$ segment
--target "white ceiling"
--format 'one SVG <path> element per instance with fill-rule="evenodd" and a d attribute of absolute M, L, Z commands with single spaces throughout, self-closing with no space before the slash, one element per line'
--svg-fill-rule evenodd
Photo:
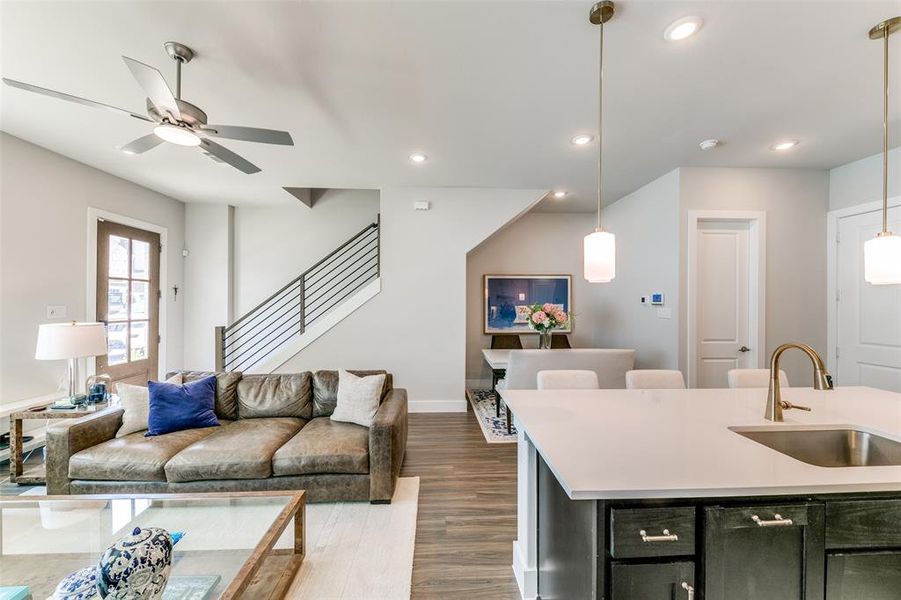
<path fill-rule="evenodd" d="M 561 188 L 571 191 L 564 201 L 545 201 L 545 210 L 593 211 L 596 146 L 572 147 L 571 135 L 596 129 L 597 28 L 586 21 L 592 1 L 512 2 L 421 1 L 367 2 L 3 2 L 0 68 L 2 75 L 141 112 L 145 99 L 119 56 L 123 54 L 158 67 L 169 78 L 175 71 L 161 44 L 168 39 L 185 42 L 198 54 L 184 70 L 183 98 L 205 109 L 212 123 L 288 129 L 296 140 L 293 148 L 229 141 L 222 143 L 260 166 L 264 172 L 249 176 L 207 159 L 194 149 L 163 145 L 140 156 L 125 156 L 115 148 L 148 132 L 148 123 L 0 86 L 0 129 L 108 172 L 186 201 L 245 203 L 295 202 L 281 187 L 326 187 L 445 186 Z M 901 12 L 901 1 L 698 2 L 622 0 L 606 30 L 605 161 L 607 200 L 612 201 L 679 165 L 829 168 L 881 151 L 881 45 L 866 38 L 869 27 Z M 664 42 L 661 32 L 673 20 L 693 13 L 706 19 L 700 34 L 678 45 Z M 901 36 L 893 42 L 893 95 L 901 99 Z M 799 138 L 803 143 L 789 154 L 772 153 L 767 146 L 778 138 Z M 714 136 L 726 144 L 713 152 L 700 152 L 698 142 Z M 893 136 L 901 139 L 901 104 L 894 102 Z M 413 166 L 406 158 L 415 149 L 431 157 L 425 165 Z"/>

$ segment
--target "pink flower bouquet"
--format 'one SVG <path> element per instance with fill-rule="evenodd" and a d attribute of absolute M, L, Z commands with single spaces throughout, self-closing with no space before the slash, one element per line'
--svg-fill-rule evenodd
<path fill-rule="evenodd" d="M 565 327 L 569 323 L 571 316 L 563 310 L 562 306 L 548 303 L 542 305 L 536 304 L 529 307 L 529 311 L 528 324 L 530 328 L 541 333 L 546 333 L 556 329 Z"/>

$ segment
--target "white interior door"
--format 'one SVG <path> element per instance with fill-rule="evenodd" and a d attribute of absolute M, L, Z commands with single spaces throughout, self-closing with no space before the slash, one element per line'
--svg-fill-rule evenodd
<path fill-rule="evenodd" d="M 748 221 L 699 221 L 696 242 L 696 284 L 695 321 L 697 325 L 696 371 L 697 377 L 695 388 L 727 388 L 727 372 L 734 368 L 748 368 L 756 366 L 756 351 L 750 347 L 750 295 L 752 290 L 750 262 L 751 258 L 750 225 Z"/>
<path fill-rule="evenodd" d="M 839 219 L 836 255 L 837 309 L 837 368 L 833 376 L 837 385 L 861 385 L 901 392 L 901 285 L 872 285 L 865 282 L 863 273 L 864 243 L 875 236 L 881 229 L 881 213 L 873 212 Z M 896 207 L 889 210 L 889 229 L 897 234 L 901 231 L 901 208 Z"/>

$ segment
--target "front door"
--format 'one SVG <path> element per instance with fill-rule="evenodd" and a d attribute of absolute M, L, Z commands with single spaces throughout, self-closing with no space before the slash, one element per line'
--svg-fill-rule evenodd
<path fill-rule="evenodd" d="M 901 285 L 873 285 L 865 282 L 863 268 L 863 248 L 866 241 L 873 238 L 881 229 L 881 212 L 871 212 L 839 219 L 836 261 L 838 292 L 835 299 L 837 310 L 837 368 L 833 375 L 838 386 L 861 385 L 901 392 Z M 897 207 L 889 210 L 889 229 L 897 234 L 901 233 L 901 208 Z"/>
<path fill-rule="evenodd" d="M 750 224 L 746 221 L 699 221 L 696 244 L 697 251 L 696 266 L 697 271 L 695 313 L 697 328 L 697 381 L 693 387 L 706 388 L 727 388 L 727 374 L 730 369 L 755 367 L 756 354 L 749 347 L 750 333 L 749 308 L 752 286 L 750 280 Z"/>
<path fill-rule="evenodd" d="M 114 385 L 119 382 L 146 385 L 147 381 L 158 377 L 159 312 L 159 268 L 161 247 L 159 234 L 107 221 L 102 219 L 98 224 L 97 307 L 97 319 L 107 323 L 108 339 L 108 354 L 97 359 L 97 372 L 110 375 Z"/>

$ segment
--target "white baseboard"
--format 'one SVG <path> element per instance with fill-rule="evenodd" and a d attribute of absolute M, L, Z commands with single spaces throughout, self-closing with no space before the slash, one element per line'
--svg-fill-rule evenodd
<path fill-rule="evenodd" d="M 537 596 L 537 569 L 526 567 L 525 560 L 520 550 L 520 546 L 517 539 L 513 543 L 513 564 L 512 566 L 521 597 L 525 600 L 534 600 Z"/>
<path fill-rule="evenodd" d="M 408 412 L 413 413 L 444 413 L 467 412 L 467 402 L 464 398 L 459 400 L 408 400 Z"/>

